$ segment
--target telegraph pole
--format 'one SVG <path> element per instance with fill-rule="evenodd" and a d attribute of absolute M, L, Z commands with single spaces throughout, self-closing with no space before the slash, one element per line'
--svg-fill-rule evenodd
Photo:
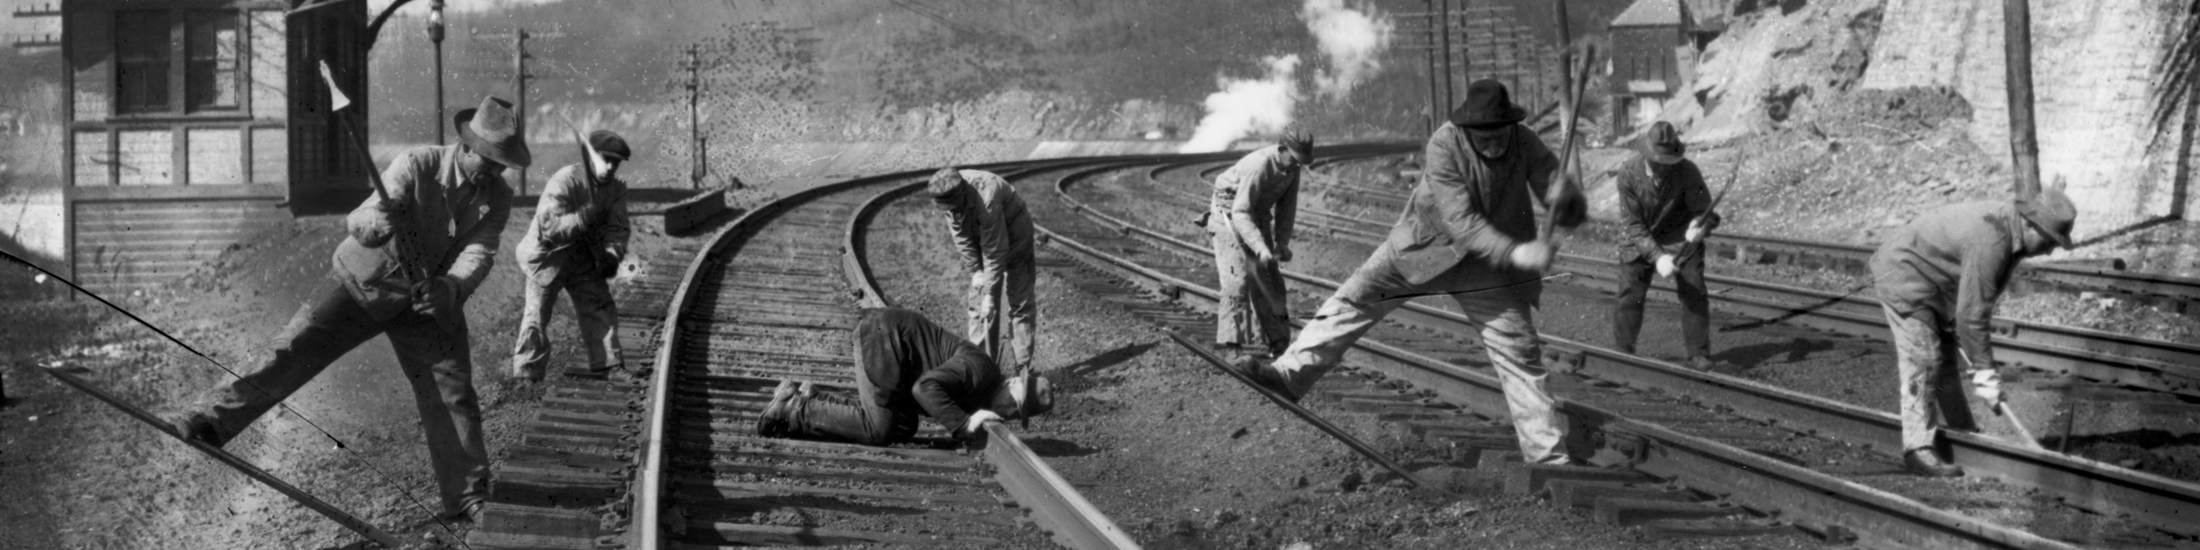
<path fill-rule="evenodd" d="M 2028 2 L 2024 0 L 2004 0 L 2005 29 L 2006 88 L 2009 116 L 2009 134 L 2015 178 L 2012 191 L 2016 199 L 2028 199 L 2038 193 L 2041 188 L 2035 120 L 2031 59 L 2031 28 Z"/>
<path fill-rule="evenodd" d="M 443 22 L 443 12 L 446 0 L 433 0 L 428 23 L 429 37 L 434 46 L 435 80 L 435 111 L 431 119 L 437 133 L 437 146 L 446 145 L 445 101 L 443 55 L 442 45 L 445 35 L 445 28 Z"/>
<path fill-rule="evenodd" d="M 1433 133 L 1435 129 L 1446 116 L 1448 106 L 1439 101 L 1437 79 L 1442 77 L 1445 71 L 1437 67 L 1438 53 L 1433 47 L 1428 50 L 1427 64 L 1429 71 L 1429 101 L 1431 109 L 1431 116 L 1427 123 L 1429 133 Z M 1427 18 L 1426 17 L 1429 43 L 1434 45 L 1441 23 L 1434 17 L 1435 11 L 1434 0 L 1424 0 Z"/>
<path fill-rule="evenodd" d="M 1453 64 L 1451 56 L 1450 11 L 1450 0 L 1437 0 L 1439 7 L 1437 17 L 1440 22 L 1442 31 L 1440 35 L 1444 69 L 1443 76 L 1444 105 L 1449 106 L 1455 104 L 1453 85 Z"/>
<path fill-rule="evenodd" d="M 526 41 L 530 34 L 522 27 L 514 32 L 514 56 L 513 85 L 516 96 L 516 128 L 523 140 L 527 134 L 527 82 L 529 76 L 526 71 Z M 518 194 L 525 195 L 528 185 L 528 169 L 516 166 L 519 176 Z"/>
<path fill-rule="evenodd" d="M 690 74 L 687 86 L 690 117 L 691 189 L 700 189 L 707 174 L 707 167 L 702 146 L 702 138 L 699 127 L 699 99 L 702 83 L 699 72 L 701 64 L 699 57 L 700 44 L 691 44 L 687 58 L 687 68 Z"/>

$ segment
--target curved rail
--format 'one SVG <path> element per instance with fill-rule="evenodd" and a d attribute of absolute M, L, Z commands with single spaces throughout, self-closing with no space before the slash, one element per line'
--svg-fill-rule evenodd
<path fill-rule="evenodd" d="M 1836 518 L 1840 524 L 1885 531 L 1871 536 L 1905 544 L 1951 547 L 2067 547 L 2026 533 L 1949 514 L 1899 496 L 1758 455 L 1634 421 L 1587 403 L 1568 400 L 1564 407 L 1575 419 L 1595 421 L 1608 434 L 1629 434 L 1634 446 L 1621 453 L 1638 468 L 1749 494 L 1764 506 Z M 1899 447 L 1899 422 L 1890 414 L 1546 336 L 1544 341 L 1564 351 L 1560 362 L 1585 375 L 1638 387 L 1662 389 L 1731 408 L 1734 414 L 1842 440 L 1869 443 L 1886 455 Z M 1974 434 L 1944 432 L 1957 462 L 1973 472 L 2001 479 L 2012 486 L 2037 488 L 2060 497 L 2073 506 L 2106 514 L 2126 514 L 2153 527 L 2186 534 L 2200 529 L 2200 486 L 2077 458 L 2020 448 Z M 1359 348 L 1402 367 L 1385 373 L 1433 388 L 1439 394 L 1469 406 L 1493 409 L 1504 401 L 1493 377 L 1375 341 L 1363 339 Z M 1212 289 L 1113 256 L 1050 231 L 1054 243 L 1083 260 L 1105 266 L 1180 299 L 1207 306 L 1216 300 Z M 1068 194 L 1071 177 L 1057 180 L 1054 194 L 1072 208 L 1125 235 L 1188 255 L 1207 256 L 1206 249 L 1101 213 Z M 1391 317 L 1400 322 L 1458 334 L 1469 320 L 1455 313 L 1410 303 Z M 1337 282 L 1286 271 L 1294 281 L 1332 292 Z"/>

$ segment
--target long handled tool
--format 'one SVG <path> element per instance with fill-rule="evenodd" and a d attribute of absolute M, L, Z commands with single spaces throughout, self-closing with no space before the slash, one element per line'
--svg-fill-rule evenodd
<path fill-rule="evenodd" d="M 1737 159 L 1720 191 L 1707 206 L 1702 217 L 1708 217 L 1714 213 L 1732 187 L 1738 179 L 1741 166 L 1744 161 Z M 1704 245 L 1702 240 L 1686 242 L 1676 257 L 1676 264 L 1685 262 L 1696 254 L 1700 253 Z M 1705 235 L 1706 240 L 1709 235 Z"/>
<path fill-rule="evenodd" d="M 1579 99 L 1585 90 L 1591 61 L 1595 55 L 1595 46 L 1589 46 L 1573 71 L 1572 89 L 1568 90 L 1568 108 L 1562 125 L 1565 136 L 1562 142 L 1559 167 L 1557 173 L 1559 182 L 1566 181 L 1565 175 L 1571 171 L 1575 156 Z M 1549 242 L 1554 239 L 1555 221 L 1558 216 L 1559 202 L 1566 194 L 1565 185 L 1550 185 L 1546 190 L 1543 202 L 1548 214 L 1541 224 L 1537 235 L 1539 240 Z"/>
<path fill-rule="evenodd" d="M 1163 330 L 1169 337 L 1213 366 L 1255 390 L 1267 399 L 1343 443 L 1357 453 L 1372 460 L 1418 487 L 1440 489 L 1427 483 L 1401 465 L 1382 455 L 1373 448 L 1294 402 L 1227 366 L 1224 360 L 1216 356 L 1192 340 L 1173 330 Z"/>
<path fill-rule="evenodd" d="M 2006 395 L 1991 405 L 1991 409 L 1996 415 L 2007 419 L 2019 434 L 2025 447 L 2036 450 L 2045 450 L 2045 448 L 2016 414 L 2008 410 L 2006 402 Z M 1969 369 L 1976 370 L 1977 366 L 1971 360 L 1966 351 L 1958 347 L 1957 352 Z"/>
<path fill-rule="evenodd" d="M 375 196 L 382 201 L 390 201 L 380 172 L 374 169 L 372 156 L 366 140 L 352 123 L 351 117 L 341 111 L 353 103 L 339 88 L 326 61 L 320 61 L 319 66 L 320 73 L 328 88 L 332 104 L 330 110 L 342 130 L 355 146 L 355 150 L 361 161 L 366 165 Z M 398 262 L 405 266 L 405 276 L 416 284 L 430 281 L 428 267 L 408 263 L 416 258 L 407 245 L 404 232 L 393 229 L 388 246 L 392 247 Z M 447 332 L 459 331 L 457 312 L 440 312 L 435 317 L 438 325 Z M 424 299 L 425 287 L 415 287 L 414 300 Z"/>
<path fill-rule="evenodd" d="M 164 434 L 176 439 L 288 497 L 347 528 L 387 548 L 399 548 L 403 546 L 396 537 L 280 479 L 260 468 L 220 448 L 187 437 L 150 412 L 127 402 L 82 378 L 63 371 L 53 366 L 44 366 L 41 370 L 70 386 L 112 406 Z"/>

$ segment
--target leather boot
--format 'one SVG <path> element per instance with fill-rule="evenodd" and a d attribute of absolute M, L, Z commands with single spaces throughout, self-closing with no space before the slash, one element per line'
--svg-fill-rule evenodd
<path fill-rule="evenodd" d="M 1231 364 L 1232 369 L 1252 380 L 1255 384 L 1273 391 L 1294 403 L 1299 402 L 1299 397 L 1290 390 L 1287 377 L 1271 365 L 1257 359 L 1248 357 L 1239 359 Z"/>
<path fill-rule="evenodd" d="M 1911 472 L 1924 477 L 1963 477 L 1963 471 L 1960 467 L 1944 462 L 1932 449 L 1914 449 L 1904 453 L 1904 466 Z"/>
<path fill-rule="evenodd" d="M 202 413 L 174 413 L 165 418 L 171 428 L 184 437 L 217 448 L 223 447 L 234 436 L 223 432 L 214 425 L 212 418 Z"/>
<path fill-rule="evenodd" d="M 790 424 L 789 414 L 793 409 L 792 404 L 798 392 L 798 384 L 791 380 L 782 380 L 775 388 L 771 397 L 763 411 L 758 415 L 756 431 L 759 436 L 768 437 L 779 437 L 789 432 Z"/>

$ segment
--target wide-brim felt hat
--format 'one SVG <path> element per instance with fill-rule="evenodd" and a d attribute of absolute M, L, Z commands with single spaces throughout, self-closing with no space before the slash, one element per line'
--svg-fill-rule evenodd
<path fill-rule="evenodd" d="M 1669 122 L 1658 121 L 1641 137 L 1641 149 L 1650 160 L 1662 164 L 1673 164 L 1681 161 L 1686 150 L 1685 144 L 1681 139 L 1678 132 Z"/>
<path fill-rule="evenodd" d="M 509 101 L 493 97 L 485 97 L 479 108 L 463 109 L 454 115 L 453 120 L 461 142 L 475 152 L 511 168 L 527 168 L 531 163 L 531 154 L 523 138 L 518 131 L 518 121 Z"/>
<path fill-rule="evenodd" d="M 1466 97 L 1448 116 L 1449 121 L 1457 127 L 1472 129 L 1492 129 L 1512 125 L 1526 119 L 1527 113 L 1524 108 L 1510 101 L 1508 89 L 1500 82 L 1492 79 L 1482 79 L 1471 83 L 1467 90 Z"/>
<path fill-rule="evenodd" d="M 2077 213 L 2074 204 L 2059 185 L 2052 188 L 2043 189 L 2033 197 L 2017 200 L 2016 205 L 2017 212 L 2028 222 L 2039 229 L 2064 250 L 2073 247 L 2072 234 Z"/>

